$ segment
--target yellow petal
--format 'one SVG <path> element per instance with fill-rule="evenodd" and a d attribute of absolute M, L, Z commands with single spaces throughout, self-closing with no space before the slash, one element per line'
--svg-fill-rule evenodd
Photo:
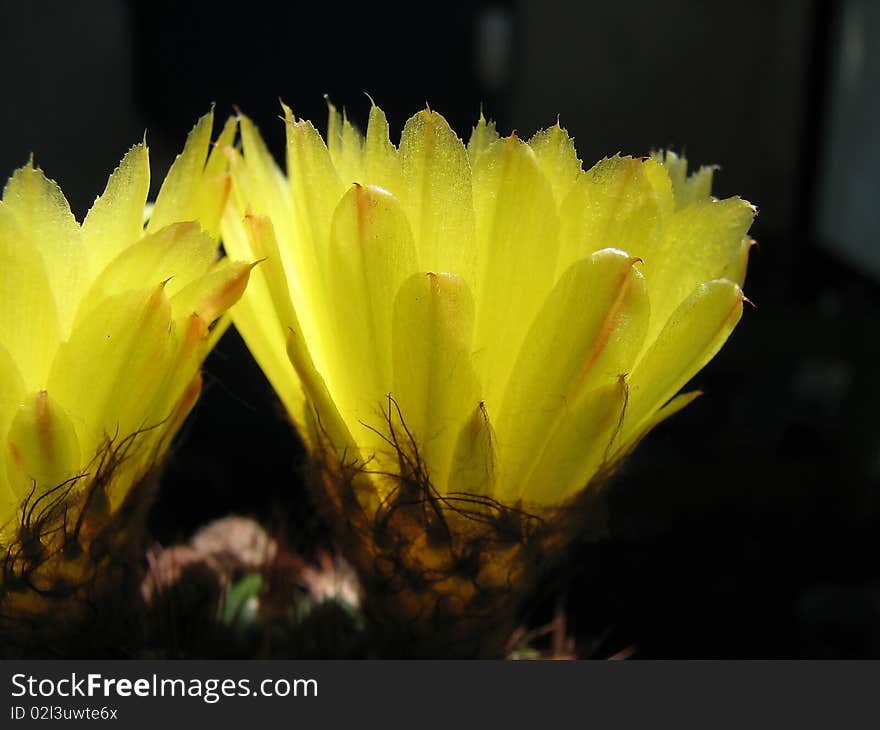
<path fill-rule="evenodd" d="M 621 376 L 617 382 L 580 394 L 561 414 L 538 455 L 531 473 L 521 483 L 521 499 L 544 504 L 558 503 L 589 485 L 590 480 L 608 460 L 626 403 L 626 382 Z"/>
<path fill-rule="evenodd" d="M 560 247 L 558 271 L 563 271 L 574 262 L 597 250 L 610 247 L 618 248 L 643 259 L 650 268 L 663 226 L 663 212 L 666 206 L 648 175 L 644 163 L 634 158 L 614 156 L 603 160 L 578 178 L 562 205 L 560 213 Z"/>
<path fill-rule="evenodd" d="M 330 267 L 334 274 L 330 287 L 331 305 L 335 320 L 335 351 L 339 359 L 325 375 L 332 384 L 339 408 L 353 430 L 358 420 L 380 428 L 376 415 L 384 411 L 383 404 L 392 387 L 391 340 L 393 298 L 404 280 L 415 268 L 415 250 L 410 229 L 399 203 L 391 194 L 379 188 L 355 185 L 345 195 L 334 213 L 329 252 Z M 369 363 L 369 367 L 357 368 L 354 363 Z"/>
<path fill-rule="evenodd" d="M 473 130 L 467 146 L 467 150 L 472 168 L 477 160 L 493 143 L 499 139 L 499 135 L 496 128 L 496 123 L 491 120 L 487 121 L 481 111 L 479 119 Z"/>
<path fill-rule="evenodd" d="M 213 123 L 213 110 L 200 118 L 188 136 L 183 151 L 177 156 L 163 182 L 159 192 L 147 226 L 147 232 L 155 232 L 166 226 L 176 222 L 198 220 L 204 229 L 210 232 L 216 228 L 218 220 L 201 220 L 203 199 L 200 190 L 209 148 Z"/>
<path fill-rule="evenodd" d="M 238 301 L 247 286 L 249 276 L 254 264 L 234 261 L 224 258 L 218 262 L 203 276 L 190 283 L 171 298 L 173 317 L 177 319 L 194 313 L 198 315 L 207 323 L 213 323 L 217 318 Z"/>
<path fill-rule="evenodd" d="M 331 159 L 343 184 L 349 184 L 363 181 L 363 150 L 364 140 L 360 133 L 350 122 L 344 112 L 340 114 L 328 98 L 328 125 L 327 144 Z"/>
<path fill-rule="evenodd" d="M 366 460 L 371 456 L 363 453 L 353 438 L 320 374 L 315 368 L 306 344 L 300 331 L 291 329 L 287 341 L 287 354 L 301 381 L 308 400 L 315 412 L 310 419 L 320 430 L 321 434 L 311 433 L 312 446 L 323 448 L 328 440 L 330 446 L 336 450 L 336 454 L 341 463 L 350 464 L 357 459 Z"/>
<path fill-rule="evenodd" d="M 223 229 L 224 243 L 228 253 L 236 258 L 263 260 L 251 272 L 245 294 L 231 311 L 235 324 L 255 358 L 282 400 L 300 432 L 305 430 L 304 396 L 300 382 L 286 354 L 286 341 L 290 328 L 300 328 L 295 312 L 271 221 L 264 216 L 248 215 L 241 221 L 236 213 L 229 209 L 224 217 Z"/>
<path fill-rule="evenodd" d="M 687 175 L 687 160 L 671 150 L 661 150 L 652 153 L 652 157 L 663 165 L 667 171 L 674 190 L 678 192 L 682 191 Z"/>
<path fill-rule="evenodd" d="M 267 326 L 272 310 L 256 300 L 251 291 L 263 275 L 260 265 L 252 271 L 246 295 L 235 306 L 231 311 L 234 324 L 263 372 L 280 398 L 299 432 L 304 435 L 306 425 L 305 410 L 306 406 L 303 389 L 286 353 L 286 334 L 273 326 L 274 322 Z M 262 314 L 268 310 L 269 314 Z"/>
<path fill-rule="evenodd" d="M 663 165 L 653 158 L 642 159 L 642 169 L 647 180 L 654 191 L 654 198 L 661 217 L 665 220 L 675 211 L 675 204 L 674 186 L 668 171 Z"/>
<path fill-rule="evenodd" d="M 347 186 L 340 179 L 334 167 L 327 148 L 320 135 L 309 121 L 295 121 L 291 109 L 284 107 L 287 129 L 287 168 L 295 215 L 300 227 L 299 246 L 311 248 L 313 254 L 319 257 L 324 252 L 329 235 L 329 227 L 333 212 Z"/>
<path fill-rule="evenodd" d="M 77 473 L 82 468 L 80 450 L 75 430 L 65 411 L 44 389 L 26 397 L 12 420 L 6 444 L 9 456 L 9 478 L 13 490 L 21 500 L 33 492 L 38 495 L 60 484 Z"/>
<path fill-rule="evenodd" d="M 395 299 L 392 330 L 393 342 L 393 394 L 408 429 L 415 440 L 420 456 L 426 465 L 434 486 L 442 492 L 446 491 L 452 451 L 462 424 L 479 403 L 479 387 L 470 358 L 470 345 L 473 327 L 474 307 L 471 294 L 462 278 L 450 274 L 416 273 L 405 281 Z M 459 488 L 451 483 L 449 488 Z"/>
<path fill-rule="evenodd" d="M 568 413 L 582 394 L 616 381 L 631 369 L 640 350 L 649 320 L 648 294 L 644 278 L 635 268 L 636 260 L 621 251 L 606 249 L 574 265 L 562 276 L 531 326 L 518 358 L 496 424 L 499 435 L 499 462 L 505 481 L 520 479 L 537 459 L 560 419 L 569 419 Z"/>
<path fill-rule="evenodd" d="M 517 353 L 526 333 L 525 323 L 532 322 L 553 284 L 557 245 L 557 221 L 551 188 L 538 166 L 534 153 L 528 145 L 511 136 L 494 143 L 477 161 L 474 171 L 474 198 L 477 215 L 476 229 L 479 257 L 479 279 L 474 346 L 477 354 L 486 403 L 491 413 L 497 408 Z"/>
<path fill-rule="evenodd" d="M 246 167 L 242 170 L 236 170 L 237 181 L 242 187 L 247 200 L 247 205 L 253 213 L 267 215 L 280 222 L 289 217 L 291 206 L 289 185 L 263 140 L 258 130 L 248 117 L 242 115 L 239 120 Z"/>
<path fill-rule="evenodd" d="M 683 192 L 676 194 L 676 203 L 678 207 L 684 207 L 691 204 L 705 200 L 711 195 L 711 191 L 715 166 L 701 166 L 698 170 L 690 175 L 686 181 Z"/>
<path fill-rule="evenodd" d="M 168 451 L 175 436 L 197 401 L 202 389 L 201 363 L 209 348 L 207 344 L 207 327 L 194 315 L 186 325 L 186 334 L 167 347 L 163 381 L 157 388 L 142 419 L 146 425 L 129 444 L 123 444 L 124 437 L 116 440 L 116 448 L 125 450 L 126 469 L 121 471 L 112 481 L 109 493 L 112 509 L 116 508 L 124 499 L 134 480 L 159 464 Z"/>
<path fill-rule="evenodd" d="M 295 121 L 291 109 L 284 107 L 287 129 L 287 167 L 293 206 L 293 223 L 296 232 L 289 236 L 283 229 L 278 232 L 293 244 L 288 247 L 296 272 L 293 282 L 299 282 L 291 287 L 295 305 L 318 312 L 325 312 L 327 308 L 326 291 L 333 274 L 328 268 L 327 250 L 333 213 L 346 188 L 341 181 L 333 165 L 325 143 L 309 121 Z"/>
<path fill-rule="evenodd" d="M 256 299 L 249 288 L 248 297 L 236 306 L 234 315 L 237 326 L 241 326 L 249 343 L 261 329 L 265 338 L 256 335 L 257 349 L 254 354 L 272 365 L 266 372 L 273 383 L 282 383 L 283 387 L 278 390 L 300 432 L 314 448 L 324 447 L 327 439 L 341 460 L 350 461 L 359 457 L 360 453 L 329 392 L 323 377 L 315 365 L 314 354 L 307 345 L 296 309 L 289 297 L 289 288 L 271 221 L 264 217 L 248 215 L 241 230 L 235 234 L 240 243 L 246 239 L 248 249 L 265 260 L 254 269 Z M 277 351 L 271 349 L 279 336 L 286 343 L 284 363 L 276 361 Z M 260 321 L 261 327 L 247 327 L 248 322 Z M 317 346 L 320 341 L 316 338 L 309 341 Z M 320 432 L 316 432 L 310 427 L 314 424 Z M 318 413 L 309 413 L 313 407 Z"/>
<path fill-rule="evenodd" d="M 166 439 L 173 438 L 191 411 L 201 394 L 203 382 L 201 371 L 199 371 L 193 378 L 176 404 L 176 408 L 168 425 Z"/>
<path fill-rule="evenodd" d="M 326 142 L 331 158 L 336 166 L 342 143 L 342 116 L 325 94 L 325 99 L 328 109 L 328 116 Z"/>
<path fill-rule="evenodd" d="M 397 150 L 390 141 L 389 126 L 384 112 L 373 103 L 370 112 L 364 151 L 364 183 L 384 188 L 399 198 L 402 191 L 402 176 L 401 165 Z"/>
<path fill-rule="evenodd" d="M 491 495 L 494 491 L 496 472 L 496 464 L 495 447 L 496 439 L 485 404 L 481 402 L 472 412 L 460 429 L 455 445 L 448 483 L 447 493 L 459 492 L 464 494 Z"/>
<path fill-rule="evenodd" d="M 106 437 L 127 436 L 137 430 L 156 425 L 145 421 L 154 394 L 162 382 L 173 342 L 171 338 L 171 307 L 163 287 L 159 286 L 151 290 L 133 290 L 105 299 L 76 326 L 69 341 L 61 346 L 54 360 L 49 380 L 49 390 L 65 407 L 79 435 L 84 451 L 93 450 Z"/>
<path fill-rule="evenodd" d="M 75 313 L 75 309 L 90 270 L 87 251 L 82 246 L 81 230 L 70 211 L 67 201 L 56 183 L 47 179 L 41 170 L 26 165 L 15 172 L 5 186 L 3 201 L 15 219 L 23 238 L 13 243 L 31 253 L 40 252 L 48 281 L 54 295 L 59 326 L 62 336 L 69 331 Z"/>
<path fill-rule="evenodd" d="M 89 251 L 94 270 L 99 271 L 122 251 L 141 237 L 143 229 L 143 215 L 150 184 L 149 156 L 146 144 L 142 143 L 131 148 L 111 175 L 103 193 L 95 202 L 86 217 L 82 227 L 83 243 Z"/>
<path fill-rule="evenodd" d="M 193 313 L 186 317 L 170 323 L 169 334 L 165 349 L 164 374 L 156 388 L 143 421 L 148 424 L 167 424 L 177 411 L 179 402 L 185 392 L 199 372 L 204 357 L 210 349 L 209 342 L 209 335 L 213 336 L 208 327 L 208 323 L 197 314 Z M 147 440 L 160 441 L 166 428 L 155 429 L 156 433 L 147 434 Z"/>
<path fill-rule="evenodd" d="M 569 136 L 568 132 L 558 124 L 537 133 L 528 141 L 534 151 L 540 167 L 545 176 L 551 184 L 557 205 L 561 205 L 567 196 L 582 171 L 582 164 L 577 155 L 574 144 L 574 140 Z"/>
<path fill-rule="evenodd" d="M 42 258 L 32 244 L 5 202 L 0 202 L 0 297 L 0 341 L 16 364 L 27 388 L 31 390 L 45 388 L 52 357 L 60 341 L 60 329 L 54 297 Z"/>
<path fill-rule="evenodd" d="M 412 229 L 418 254 L 419 268 L 424 271 L 457 273 L 471 285 L 475 257 L 473 248 L 474 224 L 470 166 L 465 147 L 440 114 L 425 109 L 411 117 L 404 126 L 399 151 L 402 166 L 403 186 L 400 199 Z"/>
<path fill-rule="evenodd" d="M 690 295 L 699 284 L 718 278 L 728 278 L 742 285 L 750 244 L 746 233 L 754 220 L 755 211 L 752 205 L 737 197 L 719 201 L 708 199 L 678 211 L 667 221 L 664 233 L 650 271 L 653 320 L 649 340 L 658 333 L 676 307 Z"/>
<path fill-rule="evenodd" d="M 237 119 L 228 118 L 218 138 L 212 147 L 199 184 L 196 190 L 194 206 L 197 212 L 196 217 L 209 235 L 215 238 L 219 235 L 219 227 L 221 218 L 231 191 L 231 179 L 228 169 L 228 150 L 234 141 L 237 128 Z"/>
<path fill-rule="evenodd" d="M 0 438 L 4 437 L 10 421 L 21 403 L 21 397 L 25 390 L 25 385 L 16 364 L 8 350 L 0 342 Z"/>
<path fill-rule="evenodd" d="M 230 255 L 241 260 L 252 260 L 273 257 L 272 267 L 279 264 L 284 282 L 283 297 L 293 299 L 294 306 L 316 312 L 324 310 L 324 278 L 326 262 L 326 240 L 322 240 L 320 245 L 313 245 L 311 228 L 308 220 L 294 214 L 294 201 L 307 202 L 305 194 L 292 196 L 290 185 L 278 167 L 256 128 L 246 116 L 241 118 L 242 138 L 245 156 L 243 160 L 233 155 L 232 170 L 236 193 L 241 196 L 235 216 L 225 216 L 223 226 L 226 249 Z M 253 240 L 255 223 L 265 218 L 270 221 L 271 241 L 261 244 L 262 233 Z M 282 347 L 278 355 L 288 368 L 289 364 L 283 353 L 283 343 L 287 335 L 286 324 L 280 334 Z M 285 241 L 297 241 L 298 245 L 279 248 L 275 242 L 276 235 Z M 268 253 L 262 249 L 271 243 L 272 252 Z M 258 287 L 264 279 L 257 277 Z"/>
<path fill-rule="evenodd" d="M 688 163 L 686 158 L 668 150 L 652 154 L 653 158 L 663 164 L 668 173 L 673 186 L 676 209 L 680 209 L 696 203 L 704 202 L 710 197 L 714 171 L 718 168 L 714 166 L 703 166 L 689 176 L 687 172 Z"/>
<path fill-rule="evenodd" d="M 267 312 L 271 311 L 273 315 L 273 323 L 277 324 L 280 333 L 286 335 L 289 329 L 301 326 L 289 294 L 289 286 L 271 219 L 264 216 L 246 215 L 244 221 L 249 248 L 260 263 L 258 271 L 264 275 L 265 291 L 269 298 Z"/>
<path fill-rule="evenodd" d="M 204 177 L 210 178 L 226 175 L 228 166 L 227 149 L 234 143 L 236 133 L 238 130 L 238 120 L 234 117 L 229 117 L 225 123 L 220 134 L 214 143 L 209 154 L 207 162 L 204 169 Z"/>
<path fill-rule="evenodd" d="M 668 401 L 698 372 L 711 360 L 727 339 L 741 317 L 743 296 L 739 286 L 727 280 L 716 280 L 701 285 L 672 315 L 656 340 L 641 357 L 630 377 L 630 393 L 621 445 L 625 446 L 641 429 L 643 422 Z"/>
<path fill-rule="evenodd" d="M 171 296 L 206 274 L 217 256 L 217 242 L 204 233 L 197 222 L 185 222 L 169 225 L 129 246 L 110 262 L 92 286 L 79 311 L 77 321 L 106 298 L 134 289 L 152 288 L 166 281 L 166 295 Z"/>

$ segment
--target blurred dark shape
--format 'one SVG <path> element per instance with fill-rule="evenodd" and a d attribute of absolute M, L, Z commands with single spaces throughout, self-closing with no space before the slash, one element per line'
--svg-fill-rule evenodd
<path fill-rule="evenodd" d="M 290 656 L 302 658 L 356 657 L 364 654 L 363 620 L 359 612 L 360 588 L 354 570 L 342 559 L 320 551 L 312 563 L 286 550 L 286 541 L 274 536 L 252 519 L 231 515 L 202 527 L 189 542 L 163 547 L 156 543 L 147 554 L 149 567 L 140 587 L 140 607 L 143 629 L 139 644 L 130 647 L 134 654 L 166 658 L 284 658 Z"/>
<path fill-rule="evenodd" d="M 869 0 L 847 0 L 842 5 L 832 38 L 832 62 L 827 120 L 827 143 L 820 149 L 821 169 L 818 225 L 821 241 L 853 263 L 868 270 L 876 277 L 880 277 L 880 192 L 880 138 L 876 133 L 880 102 L 880 5 Z"/>

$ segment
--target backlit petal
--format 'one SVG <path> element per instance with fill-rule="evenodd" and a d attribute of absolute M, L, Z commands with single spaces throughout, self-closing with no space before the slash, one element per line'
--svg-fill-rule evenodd
<path fill-rule="evenodd" d="M 330 284 L 330 302 L 335 324 L 332 330 L 337 358 L 326 375 L 335 392 L 340 410 L 353 432 L 358 432 L 358 421 L 381 427 L 376 415 L 383 412 L 384 401 L 392 386 L 392 317 L 394 296 L 407 276 L 416 269 L 415 248 L 407 220 L 400 205 L 392 195 L 380 189 L 355 185 L 345 195 L 334 213 L 330 239 L 329 262 L 334 275 Z M 370 363 L 366 368 L 352 367 L 356 363 Z"/>
<path fill-rule="evenodd" d="M 62 407 L 44 389 L 25 397 L 13 418 L 5 444 L 8 455 L 8 475 L 13 490 L 21 500 L 33 491 L 35 497 L 55 487 L 76 474 L 82 466 L 80 448 L 74 426 Z"/>
<path fill-rule="evenodd" d="M 540 168 L 550 183 L 553 190 L 557 205 L 561 205 L 582 172 L 582 165 L 577 156 L 573 140 L 563 128 L 558 124 L 537 133 L 529 140 L 529 144 L 534 151 Z"/>
<path fill-rule="evenodd" d="M 474 343 L 487 404 L 491 412 L 497 408 L 511 372 L 516 355 L 525 336 L 527 323 L 532 322 L 552 287 L 558 245 L 555 206 L 550 185 L 540 170 L 534 153 L 528 145 L 513 136 L 496 142 L 479 158 L 474 170 L 474 198 L 477 215 L 477 233 L 479 281 L 476 290 L 476 326 Z"/>
<path fill-rule="evenodd" d="M 96 200 L 86 217 L 82 225 L 83 244 L 88 249 L 95 271 L 99 271 L 122 251 L 140 238 L 143 231 L 143 215 L 150 184 L 149 157 L 146 144 L 142 143 L 131 148 L 110 177 L 103 194 Z"/>
<path fill-rule="evenodd" d="M 28 236 L 4 201 L 0 203 L 0 291 L 2 295 L 0 302 L 0 342 L 10 354 L 27 388 L 33 390 L 45 387 L 51 358 L 60 341 L 60 329 L 54 293 L 41 256 L 32 246 Z M 35 338 L 35 331 L 41 335 Z"/>
<path fill-rule="evenodd" d="M 668 401 L 715 355 L 727 339 L 741 317 L 743 296 L 739 286 L 727 280 L 716 280 L 702 285 L 678 307 L 656 339 L 641 357 L 630 378 L 630 394 L 624 427 L 623 443 L 639 432 L 643 422 Z"/>
<path fill-rule="evenodd" d="M 471 294 L 462 278 L 449 274 L 416 273 L 406 280 L 395 298 L 392 328 L 393 348 L 393 395 L 419 450 L 420 455 L 430 467 L 431 480 L 439 489 L 445 489 L 449 472 L 449 463 L 461 425 L 479 404 L 479 387 L 470 356 L 470 345 L 473 327 L 474 307 Z"/>
<path fill-rule="evenodd" d="M 464 145 L 441 115 L 425 109 L 409 119 L 403 129 L 399 151 L 402 168 L 403 186 L 399 197 L 410 223 L 418 253 L 419 268 L 426 271 L 457 273 L 472 286 L 472 269 L 475 260 L 473 247 L 474 225 L 470 166 Z"/>
<path fill-rule="evenodd" d="M 82 246 L 82 234 L 58 185 L 47 178 L 41 170 L 29 164 L 15 171 L 4 189 L 3 200 L 17 224 L 20 237 L 14 244 L 25 251 L 39 253 L 50 286 L 54 296 L 58 321 L 62 336 L 68 332 L 73 320 L 77 302 L 83 291 L 90 269 L 87 250 Z"/>
<path fill-rule="evenodd" d="M 581 394 L 617 381 L 620 375 L 629 372 L 642 345 L 649 318 L 648 294 L 645 279 L 636 269 L 637 260 L 615 249 L 606 249 L 572 266 L 557 283 L 531 327 L 520 353 L 496 423 L 502 464 L 511 480 L 526 475 L 560 420 L 568 418 L 567 414 L 581 398 Z"/>
<path fill-rule="evenodd" d="M 671 203 L 671 191 L 667 191 L 669 201 L 664 201 L 650 178 L 642 161 L 633 158 L 615 156 L 603 160 L 579 177 L 562 203 L 560 214 L 560 250 L 558 271 L 563 271 L 575 261 L 597 250 L 610 247 L 617 248 L 642 258 L 650 268 L 663 228 L 663 212 Z"/>

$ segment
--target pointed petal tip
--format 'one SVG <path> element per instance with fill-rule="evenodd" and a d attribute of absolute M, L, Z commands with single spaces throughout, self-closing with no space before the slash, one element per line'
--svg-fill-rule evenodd
<path fill-rule="evenodd" d="M 266 229 L 271 227 L 271 222 L 267 215 L 260 214 L 256 214 L 248 207 L 243 218 L 246 227 L 251 236 L 258 239 L 265 235 Z"/>
<path fill-rule="evenodd" d="M 166 290 L 167 286 L 174 278 L 174 276 L 169 276 L 158 284 L 154 289 L 147 300 L 145 309 L 145 313 L 155 313 L 167 308 L 170 316 L 170 299 Z"/>
<path fill-rule="evenodd" d="M 299 123 L 291 107 L 284 102 L 283 100 L 279 99 L 280 104 L 284 115 L 280 117 L 285 123 L 289 130 L 290 129 Z"/>
<path fill-rule="evenodd" d="M 24 399 L 15 414 L 8 435 L 8 442 L 11 458 L 23 482 L 37 482 L 36 486 L 44 488 L 54 486 L 66 479 L 79 467 L 80 447 L 75 429 L 67 413 L 49 394 L 46 389 L 42 389 Z"/>
<path fill-rule="evenodd" d="M 427 123 L 434 124 L 439 124 L 451 128 L 446 119 L 440 112 L 431 108 L 426 101 L 424 109 L 420 110 L 410 117 L 407 124 L 414 121 L 421 120 Z"/>
<path fill-rule="evenodd" d="M 195 343 L 203 339 L 207 335 L 208 329 L 208 324 L 202 316 L 197 312 L 193 312 L 188 316 L 185 336 L 185 340 L 190 347 Z"/>

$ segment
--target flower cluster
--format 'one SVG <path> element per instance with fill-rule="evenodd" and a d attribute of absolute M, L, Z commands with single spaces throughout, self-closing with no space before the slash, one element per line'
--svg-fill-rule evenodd
<path fill-rule="evenodd" d="M 286 107 L 287 171 L 282 173 L 252 122 L 244 116 L 229 120 L 211 149 L 212 113 L 199 120 L 149 208 L 150 172 L 146 144 L 130 149 L 82 223 L 76 222 L 60 189 L 31 163 L 12 174 L 0 205 L 0 620 L 39 619 L 60 596 L 90 607 L 96 584 L 117 581 L 137 554 L 131 552 L 170 442 L 200 394 L 200 367 L 231 316 L 310 451 L 315 495 L 337 532 L 339 545 L 364 582 L 366 614 L 392 628 L 404 653 L 496 654 L 513 627 L 516 608 L 543 571 L 596 516 L 595 499 L 609 476 L 647 432 L 699 395 L 680 392 L 720 349 L 740 319 L 754 207 L 741 199 L 711 197 L 713 167 L 688 174 L 686 160 L 667 151 L 643 159 L 614 155 L 584 170 L 571 137 L 558 123 L 527 140 L 500 134 L 481 116 L 466 145 L 439 114 L 427 108 L 408 120 L 395 146 L 383 111 L 373 104 L 365 135 L 331 105 L 326 139 Z M 217 255 L 220 233 L 231 260 Z"/>

